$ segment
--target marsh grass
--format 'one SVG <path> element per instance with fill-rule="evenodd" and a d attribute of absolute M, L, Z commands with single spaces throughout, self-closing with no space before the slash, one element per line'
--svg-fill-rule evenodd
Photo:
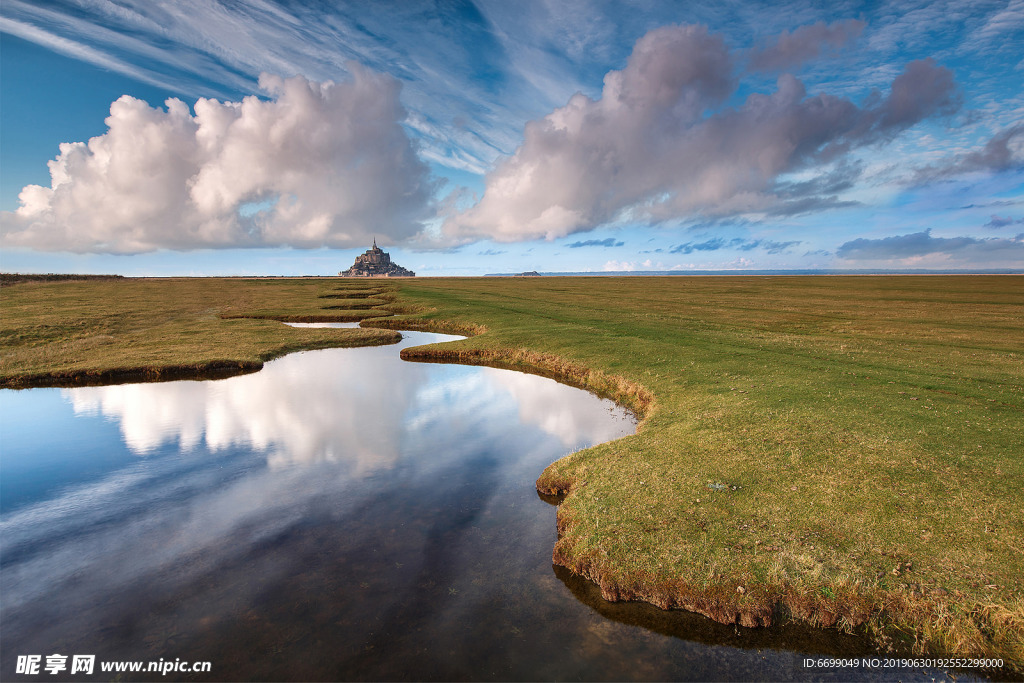
<path fill-rule="evenodd" d="M 300 329 L 282 325 L 280 321 L 353 321 L 390 313 L 381 309 L 324 309 L 338 300 L 317 298 L 337 288 L 335 280 L 194 279 L 190 278 L 23 282 L 3 289 L 0 300 L 0 386 L 13 387 L 220 375 L 258 370 L 266 360 L 300 349 L 394 343 L 400 335 L 383 330 L 343 329 Z"/>
<path fill-rule="evenodd" d="M 793 619 L 828 627 L 869 629 L 881 645 L 904 651 L 999 656 L 1011 662 L 1024 662 L 1024 327 L 1024 278 L 1013 276 L 894 277 L 429 279 L 400 283 L 400 301 L 419 315 L 379 321 L 385 325 L 487 332 L 460 342 L 404 350 L 403 357 L 477 362 L 564 374 L 574 383 L 616 396 L 644 416 L 636 435 L 569 455 L 546 469 L 537 482 L 544 494 L 568 493 L 559 511 L 555 561 L 593 579 L 609 599 L 641 599 L 665 607 L 685 607 L 722 621 L 753 625 Z"/>
<path fill-rule="evenodd" d="M 222 365 L 254 370 L 266 359 L 302 348 L 390 343 L 400 328 L 470 335 L 470 339 L 403 351 L 408 359 L 481 363 L 549 374 L 619 399 L 643 418 L 636 435 L 571 454 L 548 467 L 536 483 L 544 494 L 567 494 L 559 509 L 555 561 L 595 581 L 607 599 L 643 599 L 663 607 L 683 607 L 728 623 L 765 624 L 791 619 L 826 627 L 867 630 L 881 647 L 904 651 L 1004 657 L 1020 673 L 1024 654 L 1024 372 L 1024 278 L 1016 276 L 922 277 L 754 277 L 413 279 L 400 281 L 187 279 L 20 283 L 0 292 L 0 386 L 115 379 L 120 371 L 201 373 Z M 377 330 L 291 329 L 273 320 L 357 320 Z M 375 304 L 374 308 L 332 308 L 347 301 Z"/>

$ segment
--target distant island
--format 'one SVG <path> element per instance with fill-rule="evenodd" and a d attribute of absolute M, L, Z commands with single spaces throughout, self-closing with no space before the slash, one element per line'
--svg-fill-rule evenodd
<path fill-rule="evenodd" d="M 357 257 L 352 267 L 338 274 L 343 277 L 415 277 L 415 272 L 399 266 L 391 261 L 389 254 L 378 247 L 374 239 L 372 248 Z"/>

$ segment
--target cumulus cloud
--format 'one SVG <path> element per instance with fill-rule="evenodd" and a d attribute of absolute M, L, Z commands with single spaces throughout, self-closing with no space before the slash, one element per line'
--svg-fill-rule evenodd
<path fill-rule="evenodd" d="M 753 51 L 749 59 L 749 69 L 759 71 L 772 71 L 792 67 L 819 56 L 824 50 L 840 48 L 856 39 L 867 24 L 862 20 L 848 20 L 828 24 L 820 21 L 810 25 L 800 27 L 791 32 L 784 32 L 768 44 Z"/>
<path fill-rule="evenodd" d="M 50 163 L 51 187 L 29 185 L 22 190 L 18 210 L 3 213 L 0 235 L 3 245 L 80 252 L 139 253 L 163 248 L 178 249 L 251 246 L 344 247 L 364 245 L 373 236 L 395 244 L 421 231 L 435 186 L 400 123 L 406 114 L 399 101 L 399 81 L 350 63 L 351 81 L 318 83 L 299 77 L 287 79 L 264 75 L 259 82 L 270 98 L 247 97 L 238 103 L 199 98 L 193 115 L 185 103 L 171 98 L 162 110 L 125 95 L 111 105 L 107 132 L 84 143 L 62 143 L 59 156 Z"/>
<path fill-rule="evenodd" d="M 607 73 L 599 100 L 576 93 L 564 107 L 526 125 L 522 146 L 487 175 L 484 196 L 475 206 L 448 216 L 441 229 L 454 241 L 553 239 L 624 219 L 656 221 L 700 216 L 723 216 L 786 211 L 786 204 L 794 201 L 793 211 L 807 211 L 815 198 L 787 196 L 787 188 L 775 188 L 784 174 L 809 168 L 817 170 L 842 163 L 845 154 L 858 147 L 887 141 L 924 118 L 956 110 L 958 103 L 952 72 L 929 59 L 910 62 L 892 83 L 888 94 L 874 93 L 861 105 L 825 93 L 808 96 L 803 84 L 791 74 L 780 75 L 774 93 L 752 93 L 737 109 L 723 105 L 736 90 L 732 55 L 722 39 L 700 26 L 671 26 L 652 30 L 637 42 L 624 70 Z M 819 198 L 818 205 L 834 206 L 836 198 Z"/>
<path fill-rule="evenodd" d="M 951 114 L 960 108 L 960 98 L 955 87 L 952 70 L 939 66 L 932 58 L 910 61 L 902 73 L 893 80 L 889 96 L 866 114 L 863 124 L 874 125 L 881 131 L 900 131 L 935 113 Z"/>
<path fill-rule="evenodd" d="M 1024 234 L 1011 238 L 977 238 L 964 236 L 947 238 L 930 236 L 930 228 L 920 232 L 875 239 L 860 238 L 842 244 L 836 251 L 836 256 L 842 259 L 862 261 L 886 261 L 905 260 L 934 255 L 952 256 L 962 260 L 983 256 L 986 263 L 995 260 L 1013 263 L 1018 267 L 1024 260 Z"/>

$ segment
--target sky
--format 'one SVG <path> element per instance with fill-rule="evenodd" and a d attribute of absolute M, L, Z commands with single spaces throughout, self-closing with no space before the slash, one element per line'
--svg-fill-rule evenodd
<path fill-rule="evenodd" d="M 376 239 L 397 263 L 423 276 L 497 273 L 812 269 L 935 270 L 1024 270 L 1024 0 L 773 2 L 726 0 L 603 2 L 596 0 L 311 2 L 187 0 L 5 0 L 0 7 L 0 271 L 114 273 L 129 275 L 331 275 L 343 270 Z"/>

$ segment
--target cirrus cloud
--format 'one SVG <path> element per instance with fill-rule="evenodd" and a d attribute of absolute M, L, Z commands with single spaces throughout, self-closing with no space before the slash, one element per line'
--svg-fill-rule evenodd
<path fill-rule="evenodd" d="M 259 83 L 271 98 L 246 97 L 239 103 L 199 98 L 192 113 L 184 102 L 171 98 L 162 110 L 125 95 L 111 105 L 107 132 L 84 143 L 63 143 L 58 157 L 49 163 L 52 186 L 27 185 L 19 195 L 20 208 L 0 216 L 0 244 L 75 252 L 137 253 L 162 249 L 284 246 L 304 248 L 363 246 L 374 234 L 395 243 L 420 232 L 436 186 L 400 123 L 407 115 L 399 101 L 400 83 L 392 77 L 350 63 L 351 81 L 317 83 L 298 76 L 287 79 L 263 74 Z"/>

